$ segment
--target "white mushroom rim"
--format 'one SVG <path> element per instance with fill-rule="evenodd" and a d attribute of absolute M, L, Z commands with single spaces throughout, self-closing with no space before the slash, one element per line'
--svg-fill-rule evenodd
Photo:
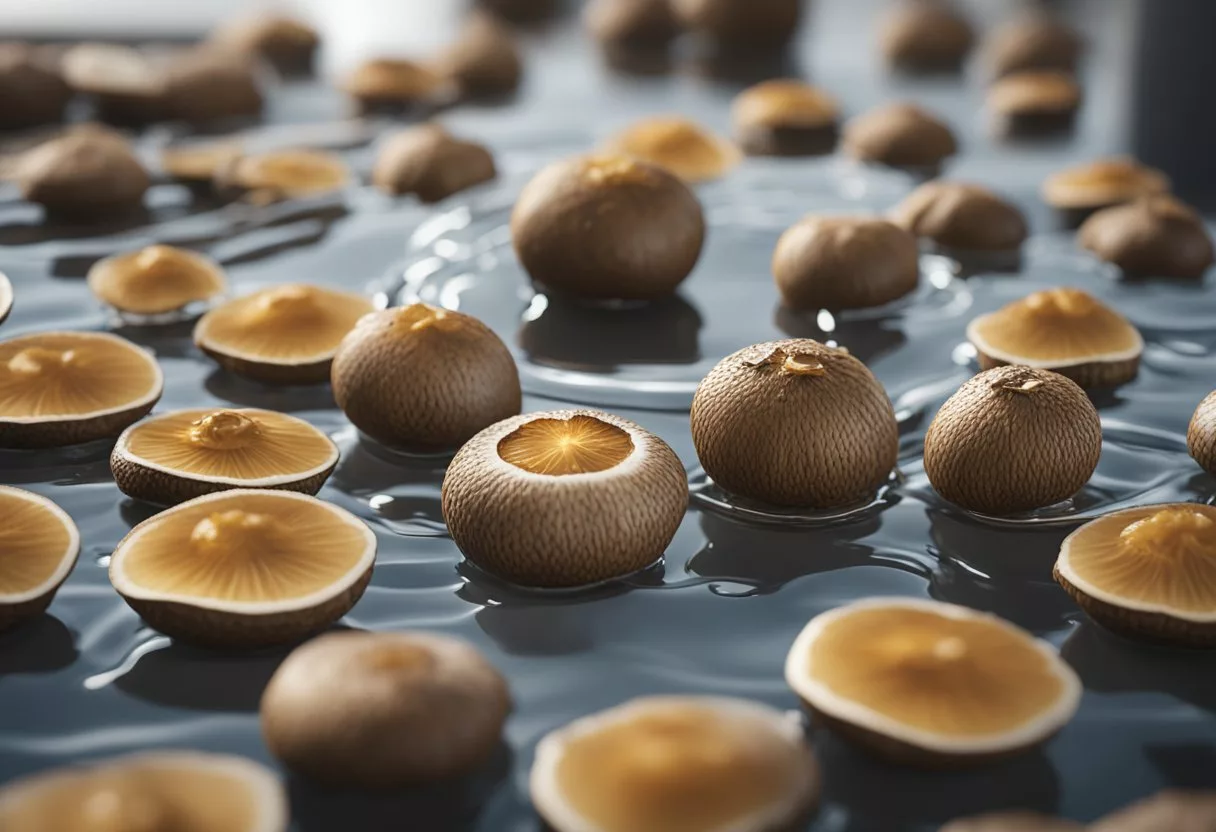
<path fill-rule="evenodd" d="M 41 598 L 64 581 L 73 568 L 78 558 L 80 547 L 80 537 L 79 530 L 70 516 L 55 502 L 43 496 L 21 489 L 8 486 L 0 486 L 0 495 L 20 499 L 44 508 L 58 520 L 68 532 L 69 536 L 68 542 L 53 573 L 39 585 L 19 593 L 0 594 L 0 604 L 14 605 Z"/>
<path fill-rule="evenodd" d="M 14 294 L 11 282 L 5 273 L 0 272 L 0 321 L 7 317 L 13 304 Z"/>
<path fill-rule="evenodd" d="M 1139 357 L 1144 351 L 1144 341 L 1138 329 L 1129 323 L 1134 336 L 1134 345 L 1124 350 L 1065 358 L 1030 358 L 994 347 L 986 341 L 980 333 L 980 328 L 995 312 L 976 317 L 967 325 L 966 337 L 979 352 L 1005 363 L 1046 370 L 1071 367 L 1097 363 L 1114 363 L 1131 360 Z"/>
<path fill-rule="evenodd" d="M 1049 736 L 1068 722 L 1078 707 L 1082 692 L 1081 681 L 1049 643 L 1032 637 L 999 617 L 960 606 L 931 600 L 899 597 L 876 597 L 855 602 L 818 615 L 799 634 L 787 655 L 785 677 L 788 685 L 809 705 L 829 716 L 922 749 L 946 754 L 977 755 L 1002 752 L 1031 745 Z M 951 738 L 912 727 L 837 694 L 812 678 L 811 646 L 829 624 L 856 611 L 870 608 L 922 610 L 957 620 L 986 620 L 1024 638 L 1047 659 L 1053 674 L 1062 684 L 1061 695 L 1051 708 L 1024 724 L 1005 732 L 961 738 Z"/>
<path fill-rule="evenodd" d="M 165 751 L 133 754 L 100 760 L 92 764 L 75 765 L 18 779 L 0 788 L 0 813 L 30 799 L 37 799 L 40 793 L 53 789 L 60 781 L 110 767 L 146 767 L 183 773 L 199 772 L 219 775 L 231 780 L 251 795 L 255 809 L 253 821 L 247 829 L 229 830 L 224 832 L 282 832 L 287 828 L 289 813 L 286 797 L 278 777 L 266 767 L 242 757 L 193 751 Z"/>
<path fill-rule="evenodd" d="M 801 717 L 796 712 L 782 712 L 748 700 L 711 696 L 658 695 L 638 698 L 607 710 L 578 719 L 544 736 L 538 744 L 529 779 L 529 787 L 532 800 L 551 825 L 563 832 L 605 832 L 600 826 L 587 820 L 566 802 L 558 783 L 558 772 L 568 743 L 583 736 L 632 719 L 660 707 L 678 705 L 701 707 L 744 718 L 766 722 L 776 737 L 793 745 L 806 747 Z M 783 800 L 758 810 L 734 823 L 714 828 L 711 832 L 758 832 L 788 824 L 809 806 L 816 789 L 818 769 L 808 749 L 803 777 Z"/>
<path fill-rule="evenodd" d="M 185 470 L 164 465 L 132 453 L 129 447 L 131 436 L 141 428 L 160 420 L 178 415 L 176 411 L 148 418 L 129 427 L 119 436 L 113 451 L 127 461 L 145 468 L 176 477 L 201 482 L 214 483 L 252 489 L 262 489 L 299 482 L 321 474 L 337 464 L 341 454 L 338 447 L 327 435 L 304 420 L 282 413 L 273 413 L 276 417 L 288 420 L 312 431 L 327 441 L 331 450 L 324 463 L 310 468 L 284 474 L 252 479 L 244 479 L 236 477 L 204 476 Z M 253 417 L 257 414 L 272 412 L 259 409 L 233 409 L 232 412 Z"/>
<path fill-rule="evenodd" d="M 17 424 L 36 424 L 85 421 L 100 417 L 121 413 L 155 403 L 162 396 L 164 380 L 163 372 L 154 356 L 150 351 L 116 335 L 100 332 L 60 331 L 46 331 L 9 339 L 2 343 L 7 344 L 15 344 L 24 340 L 66 336 L 87 339 L 107 340 L 118 343 L 145 361 L 153 371 L 152 382 L 148 393 L 111 408 L 70 414 L 29 416 L 16 416 L 0 415 L 0 423 Z"/>
<path fill-rule="evenodd" d="M 1139 506 L 1103 515 L 1077 529 L 1063 540 L 1055 568 L 1067 581 L 1085 594 L 1097 600 L 1119 608 L 1147 613 L 1159 614 L 1172 618 L 1199 624 L 1216 623 L 1216 609 L 1206 612 L 1193 612 L 1183 611 L 1161 604 L 1119 596 L 1104 590 L 1081 577 L 1073 570 L 1070 559 L 1071 542 L 1093 523 L 1126 515 L 1142 519 L 1150 516 L 1156 511 L 1172 508 L 1191 507 L 1186 503 L 1170 503 Z M 1203 504 L 1192 504 L 1198 508 Z"/>
<path fill-rule="evenodd" d="M 485 429 L 471 442 L 477 442 L 484 451 L 490 465 L 518 479 L 551 483 L 558 480 L 569 485 L 628 477 L 637 473 L 655 446 L 657 437 L 631 421 L 602 411 L 579 409 L 535 412 L 508 418 Z M 505 437 L 529 423 L 542 420 L 567 421 L 580 416 L 600 421 L 623 431 L 629 436 L 633 447 L 628 456 L 612 467 L 600 471 L 557 475 L 531 472 L 503 459 L 498 452 L 498 445 Z"/>
<path fill-rule="evenodd" d="M 198 347 L 231 358 L 257 365 L 287 367 L 298 367 L 332 361 L 340 345 L 336 342 L 331 348 L 315 353 L 289 358 L 273 357 L 234 349 L 224 343 L 208 340 L 206 329 L 214 309 L 200 319 L 193 332 L 193 340 Z"/>
<path fill-rule="evenodd" d="M 224 491 L 199 497 L 159 513 L 139 524 L 119 542 L 111 557 L 109 575 L 112 584 L 123 597 L 153 601 L 177 603 L 197 608 L 246 615 L 264 615 L 308 609 L 331 600 L 353 586 L 374 564 L 377 545 L 375 534 L 364 522 L 344 509 L 311 496 L 288 491 L 259 489 L 243 489 L 239 491 Z M 364 538 L 364 549 L 355 565 L 329 586 L 308 595 L 277 601 L 255 603 L 223 600 L 198 595 L 149 591 L 131 580 L 124 572 L 126 555 L 137 541 L 163 519 L 206 502 L 229 500 L 242 493 L 310 503 L 319 511 L 328 511 L 341 521 L 359 530 Z"/>

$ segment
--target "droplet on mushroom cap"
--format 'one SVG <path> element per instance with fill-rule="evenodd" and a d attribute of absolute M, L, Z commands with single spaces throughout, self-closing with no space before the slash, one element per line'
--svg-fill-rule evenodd
<path fill-rule="evenodd" d="M 578 720 L 542 738 L 530 778 L 531 796 L 541 815 L 557 832 L 630 832 L 661 829 L 665 832 L 753 832 L 787 827 L 806 814 L 819 796 L 818 770 L 797 721 L 780 712 L 745 700 L 687 696 L 644 697 Z"/>

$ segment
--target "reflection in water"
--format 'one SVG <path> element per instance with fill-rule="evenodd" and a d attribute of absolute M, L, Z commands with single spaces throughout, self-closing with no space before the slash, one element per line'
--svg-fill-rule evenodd
<path fill-rule="evenodd" d="M 775 311 L 775 324 L 792 338 L 806 338 L 843 347 L 868 366 L 883 356 L 901 347 L 906 341 L 906 337 L 898 321 L 884 318 L 850 318 L 848 312 L 836 315 L 819 312 L 799 312 L 782 305 Z"/>
<path fill-rule="evenodd" d="M 746 87 L 770 79 L 804 77 L 799 56 L 790 50 L 772 49 L 738 51 L 702 42 L 699 49 L 681 61 L 679 69 L 683 72 L 739 88 Z"/>
<path fill-rule="evenodd" d="M 1078 673 L 1087 689 L 1105 693 L 1162 692 L 1202 709 L 1216 714 L 1216 663 L 1203 651 L 1143 644 L 1111 633 L 1090 620 L 1084 619 L 1061 645 L 1061 655 Z"/>
<path fill-rule="evenodd" d="M 322 410 L 335 407 L 331 389 L 328 384 L 304 386 L 274 386 L 261 384 L 232 374 L 222 369 L 216 369 L 203 381 L 207 392 L 220 399 L 240 406 L 280 411 L 286 413 L 314 410 Z"/>
<path fill-rule="evenodd" d="M 73 634 L 57 617 L 44 613 L 0 635 L 0 679 L 11 675 L 51 673 L 69 666 L 78 658 Z"/>
<path fill-rule="evenodd" d="M 930 509 L 931 536 L 939 561 L 931 582 L 931 595 L 937 599 L 994 613 L 1033 632 L 1042 633 L 1060 630 L 1075 615 L 1076 605 L 1050 574 L 1062 540 L 1075 526 L 1004 528 L 987 525 L 962 516 Z M 1007 589 L 1013 583 L 1020 588 L 1016 594 Z"/>
<path fill-rule="evenodd" d="M 111 332 L 150 350 L 159 358 L 188 358 L 197 354 L 193 343 L 192 334 L 195 324 L 195 320 L 182 320 L 161 325 L 140 325 L 126 324 L 112 328 Z"/>
<path fill-rule="evenodd" d="M 823 774 L 823 799 L 826 804 L 840 804 L 849 812 L 849 832 L 882 832 L 911 828 L 913 824 L 941 823 L 959 817 L 1009 809 L 1025 809 L 1054 814 L 1060 796 L 1056 773 L 1047 757 L 1038 751 L 1019 755 L 1009 760 L 973 770 L 953 771 L 911 770 L 874 759 L 825 730 L 816 730 L 814 741 Z"/>
<path fill-rule="evenodd" d="M 503 785 L 511 769 L 513 753 L 503 743 L 488 762 L 479 770 L 471 775 L 449 782 L 422 785 L 416 789 L 387 793 L 372 793 L 349 790 L 333 790 L 294 776 L 287 783 L 293 818 L 300 832 L 398 832 L 402 830 L 426 830 L 430 832 L 453 832 L 475 828 L 476 820 L 493 793 Z"/>
<path fill-rule="evenodd" d="M 696 309 L 681 297 L 675 296 L 654 302 L 617 308 L 586 304 L 556 296 L 537 295 L 530 307 L 519 333 L 519 342 L 532 362 L 561 368 L 608 373 L 623 364 L 692 364 L 700 358 L 698 336 L 703 321 Z"/>
<path fill-rule="evenodd" d="M 112 481 L 109 465 L 109 458 L 115 439 L 109 438 L 71 446 L 33 451 L 27 450 L 0 449 L 0 478 L 4 484 L 20 486 L 26 484 L 42 483 L 83 484 L 108 483 Z"/>

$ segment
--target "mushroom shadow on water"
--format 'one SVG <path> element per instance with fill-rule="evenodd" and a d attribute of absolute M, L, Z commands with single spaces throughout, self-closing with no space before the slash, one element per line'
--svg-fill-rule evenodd
<path fill-rule="evenodd" d="M 1216 745 L 1202 743 L 1150 743 L 1145 746 L 1144 754 L 1172 788 L 1203 790 L 1216 789 Z"/>
<path fill-rule="evenodd" d="M 287 781 L 288 795 L 297 828 L 302 832 L 398 832 L 407 829 L 434 832 L 461 832 L 475 829 L 482 809 L 497 790 L 504 787 L 512 765 L 512 751 L 502 742 L 491 757 L 478 771 L 459 779 L 391 792 L 371 792 L 329 788 L 294 775 Z"/>
<path fill-rule="evenodd" d="M 707 511 L 700 514 L 700 527 L 708 542 L 688 562 L 688 570 L 701 577 L 735 582 L 754 587 L 757 592 L 764 594 L 776 592 L 789 582 L 810 574 L 827 572 L 871 563 L 874 549 L 867 545 L 856 542 L 877 532 L 881 521 L 875 517 L 854 523 L 815 528 L 785 528 L 741 523 Z"/>
<path fill-rule="evenodd" d="M 807 338 L 822 342 L 834 341 L 837 345 L 847 348 L 850 353 L 864 363 L 868 365 L 905 344 L 906 336 L 898 326 L 898 320 L 890 318 L 870 318 L 850 319 L 847 312 L 827 316 L 832 322 L 832 329 L 824 329 L 820 324 L 820 313 L 816 311 L 799 312 L 780 304 L 775 313 L 776 326 L 793 338 Z"/>
<path fill-rule="evenodd" d="M 1197 649 L 1175 648 L 1140 643 L 1109 632 L 1091 620 L 1084 619 L 1062 644 L 1061 655 L 1076 671 L 1088 690 L 1105 693 L 1161 692 L 1216 715 L 1216 663 L 1207 652 Z M 1216 765 L 1211 770 L 1216 778 Z"/>
<path fill-rule="evenodd" d="M 124 523 L 133 528 L 161 512 L 165 507 L 159 506 L 133 499 L 125 499 L 119 506 L 119 513 Z"/>
<path fill-rule="evenodd" d="M 931 538 L 937 551 L 939 566 L 931 580 L 930 594 L 937 599 L 993 613 L 1036 633 L 1058 630 L 1066 626 L 1076 612 L 1076 604 L 1055 581 L 1051 573 L 1063 540 L 1075 525 L 1035 528 L 1019 527 L 1001 528 L 938 510 L 930 510 Z"/>
<path fill-rule="evenodd" d="M 992 251 L 939 248 L 934 252 L 955 261 L 958 267 L 956 276 L 963 279 L 984 275 L 1013 276 L 1021 272 L 1024 260 L 1021 249 Z"/>
<path fill-rule="evenodd" d="M 388 490 L 430 488 L 433 492 L 433 501 L 438 502 L 440 489 L 451 454 L 433 455 L 413 455 L 395 451 L 359 433 L 357 441 L 344 450 L 339 463 L 327 485 L 352 496 L 365 496 Z"/>
<path fill-rule="evenodd" d="M 112 328 L 111 332 L 154 352 L 158 358 L 184 358 L 193 357 L 199 354 L 194 347 L 192 335 L 197 319 L 197 315 L 190 319 L 177 321 L 170 323 L 141 325 L 126 323 Z"/>
<path fill-rule="evenodd" d="M 626 364 L 692 364 L 700 358 L 699 333 L 704 322 L 697 310 L 679 295 L 648 303 L 618 308 L 591 305 L 549 294 L 547 304 L 539 315 L 523 323 L 518 336 L 519 343 L 533 363 L 563 368 L 606 373 Z"/>
<path fill-rule="evenodd" d="M 314 410 L 323 410 L 335 407 L 332 391 L 328 384 L 293 386 L 275 386 L 262 384 L 245 379 L 221 369 L 217 369 L 206 378 L 204 385 L 208 393 L 223 400 L 240 406 L 274 410 L 286 413 Z"/>
<path fill-rule="evenodd" d="M 115 438 L 107 438 L 68 447 L 30 450 L 0 449 L 0 470 L 5 484 L 16 485 L 39 483 L 72 484 L 94 484 L 112 482 L 109 461 Z"/>
<path fill-rule="evenodd" d="M 44 612 L 35 618 L 18 624 L 10 630 L 0 634 L 0 678 L 18 674 L 38 674 L 51 673 L 70 666 L 78 656 L 73 633 L 59 619 Z"/>
<path fill-rule="evenodd" d="M 730 85 L 741 89 L 766 80 L 782 78 L 802 78 L 805 74 L 798 56 L 794 50 L 783 48 L 733 48 L 701 42 L 698 48 L 682 58 L 677 67 L 681 73 Z"/>
<path fill-rule="evenodd" d="M 144 208 L 106 217 L 104 221 L 88 222 L 72 221 L 51 216 L 32 218 L 23 210 L 21 218 L 10 218 L 0 215 L 0 246 L 20 246 L 59 241 L 106 237 L 132 231 L 148 225 L 152 222 L 151 214 Z"/>
<path fill-rule="evenodd" d="M 131 670 L 115 680 L 115 686 L 129 696 L 163 706 L 205 711 L 257 712 L 262 692 L 279 665 L 291 651 L 292 647 L 275 648 L 244 653 L 218 652 L 172 643 L 167 647 L 142 655 Z"/>
<path fill-rule="evenodd" d="M 1003 810 L 1023 809 L 1054 815 L 1059 799 L 1058 777 L 1048 758 L 1041 751 L 1032 751 L 999 763 L 958 771 L 924 770 L 893 765 L 871 757 L 824 729 L 816 729 L 813 737 L 823 776 L 823 802 L 841 805 L 849 812 L 849 832 L 891 832 L 942 823 L 956 818 Z"/>

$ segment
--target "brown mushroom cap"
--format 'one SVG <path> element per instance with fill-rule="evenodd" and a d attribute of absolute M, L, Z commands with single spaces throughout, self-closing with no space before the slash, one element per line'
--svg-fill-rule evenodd
<path fill-rule="evenodd" d="M 444 91 L 446 81 L 441 74 L 414 61 L 392 58 L 376 58 L 363 62 L 344 81 L 344 90 L 364 106 L 374 108 L 413 105 L 440 97 Z"/>
<path fill-rule="evenodd" d="M 1067 73 L 1048 70 L 1028 70 L 1006 75 L 992 84 L 987 93 L 987 104 L 994 113 L 1006 116 L 1019 116 L 1060 113 L 1074 111 L 1079 107 L 1082 99 L 1081 89 L 1074 77 Z"/>
<path fill-rule="evenodd" d="M 1167 176 L 1159 170 L 1144 166 L 1129 158 L 1107 158 L 1062 170 L 1050 176 L 1043 184 L 1041 191 L 1044 200 L 1054 207 L 1064 209 L 1097 209 L 1135 200 L 1137 198 L 1167 193 L 1170 189 L 1170 182 Z"/>
<path fill-rule="evenodd" d="M 602 154 L 576 157 L 553 163 L 537 174 L 521 192 L 510 219 L 515 252 L 532 279 L 551 289 L 571 295 L 603 299 L 651 299 L 671 294 L 693 269 L 700 255 L 705 233 L 705 219 L 698 199 L 681 180 L 660 167 L 623 156 Z"/>
<path fill-rule="evenodd" d="M 1197 407 L 1189 424 L 1187 438 L 1189 452 L 1196 462 L 1210 474 L 1216 477 L 1216 390 L 1204 398 Z"/>
<path fill-rule="evenodd" d="M 1086 388 L 1118 385 L 1134 377 L 1144 345 L 1138 330 L 1120 314 L 1081 289 L 1059 288 L 1037 292 L 1003 307 L 998 311 L 977 317 L 968 325 L 967 336 L 978 352 L 981 368 L 988 369 L 1005 364 L 1018 364 L 1059 372 Z"/>
<path fill-rule="evenodd" d="M 30 128 L 61 121 L 67 104 L 71 96 L 71 91 L 52 61 L 36 48 L 21 43 L 2 43 L 0 47 L 0 89 L 4 89 L 4 107 L 0 109 L 0 129 L 10 130 Z"/>
<path fill-rule="evenodd" d="M 843 309 L 880 306 L 907 294 L 916 288 L 919 276 L 918 243 L 910 233 L 882 219 L 862 217 L 832 217 L 811 215 L 801 220 L 782 234 L 773 253 L 772 269 L 784 303 L 792 309 Z"/>
<path fill-rule="evenodd" d="M 236 488 L 273 488 L 316 494 L 340 459 L 338 449 L 328 436 L 305 421 L 278 412 L 254 409 L 193 409 L 160 414 L 131 426 L 119 437 L 111 455 L 111 468 L 118 486 L 126 495 L 156 504 L 172 505 L 209 493 Z"/>
<path fill-rule="evenodd" d="M 82 43 L 69 48 L 61 57 L 61 67 L 65 81 L 76 91 L 103 96 L 118 96 L 147 99 L 150 106 L 165 94 L 164 74 L 161 68 L 140 51 L 132 47 L 100 43 Z"/>
<path fill-rule="evenodd" d="M 1080 36 L 1070 27 L 1059 21 L 1040 15 L 1033 15 L 1001 26 L 986 37 L 983 47 L 984 61 L 993 75 L 999 77 L 1007 74 L 1029 70 L 1055 70 L 1070 72 L 1075 70 L 1082 47 Z"/>
<path fill-rule="evenodd" d="M 1096 468 L 1103 440 L 1098 413 L 1082 389 L 1070 379 L 1052 372 L 1021 366 L 1004 366 L 979 373 L 960 387 L 942 406 L 925 435 L 924 470 L 930 482 L 943 498 L 972 511 L 997 517 L 1049 506 L 1073 496 L 1084 486 Z"/>
<path fill-rule="evenodd" d="M 934 763 L 982 761 L 1037 745 L 1062 727 L 1077 710 L 1082 692 L 1081 681 L 1050 644 L 993 615 L 935 601 L 906 598 L 870 598 L 817 615 L 798 636 L 786 657 L 785 679 L 816 715 L 870 749 L 901 761 Z"/>
<path fill-rule="evenodd" d="M 391 136 L 380 148 L 372 175 L 372 181 L 379 188 L 391 194 L 416 194 L 422 202 L 433 203 L 478 184 L 494 179 L 497 173 L 493 156 L 484 145 L 456 138 L 438 124 L 427 124 L 404 130 Z"/>
<path fill-rule="evenodd" d="M 958 250 L 1005 251 L 1019 249 L 1028 234 L 1026 221 L 1018 208 L 982 186 L 945 180 L 934 180 L 918 187 L 888 214 L 893 222 L 918 236 L 928 238 L 942 246 Z"/>
<path fill-rule="evenodd" d="M 1143 506 L 1111 513 L 1085 524 L 1063 541 L 1054 571 L 1057 579 L 1092 617 L 1116 631 L 1158 640 L 1208 646 L 1216 644 L 1216 533 L 1216 507 L 1203 504 L 1182 503 Z"/>
<path fill-rule="evenodd" d="M 809 339 L 789 339 L 752 345 L 720 361 L 698 386 L 691 409 L 691 431 L 697 454 L 706 473 L 726 491 L 774 505 L 831 508 L 846 506 L 871 498 L 894 469 L 898 453 L 898 427 L 890 399 L 868 368 L 845 350 L 829 347 Z"/>
<path fill-rule="evenodd" d="M 1186 791 L 1167 789 L 1097 821 L 1088 828 L 1093 832 L 1206 832 L 1216 827 L 1216 791 Z"/>
<path fill-rule="evenodd" d="M 0 514 L 5 520 L 0 526 L 0 551 L 5 555 L 0 561 L 0 632 L 45 610 L 77 561 L 80 548 L 80 535 L 70 516 L 51 500 L 31 492 L 0 485 Z"/>
<path fill-rule="evenodd" d="M 209 43 L 217 47 L 263 58 L 280 73 L 286 75 L 307 74 L 311 72 L 315 53 L 321 41 L 316 29 L 301 20 L 279 15 L 266 14 L 237 19 L 217 28 L 209 38 Z"/>
<path fill-rule="evenodd" d="M 288 491 L 239 489 L 202 496 L 166 510 L 137 525 L 114 549 L 108 572 L 115 589 L 150 626 L 183 641 L 211 646 L 252 647 L 289 643 L 329 627 L 356 604 L 370 580 L 376 549 L 376 536 L 362 521 L 340 508 L 306 495 Z"/>
<path fill-rule="evenodd" d="M 803 0 L 753 0 L 743 3 L 738 0 L 671 0 L 677 17 L 683 27 L 711 38 L 720 46 L 733 49 L 779 48 L 788 43 L 797 33 L 803 14 Z"/>
<path fill-rule="evenodd" d="M 1018 811 L 987 814 L 953 821 L 942 827 L 939 832 L 1084 832 L 1085 827 L 1078 823 L 1033 812 Z"/>
<path fill-rule="evenodd" d="M 491 425 L 463 446 L 450 463 L 442 487 L 443 516 L 453 539 L 466 557 L 476 565 L 513 583 L 529 586 L 562 587 L 592 584 L 634 573 L 659 560 L 683 519 L 688 497 L 686 474 L 677 456 L 665 442 L 628 420 L 598 411 L 576 410 L 525 414 Z"/>
<path fill-rule="evenodd" d="M 263 110 L 263 97 L 253 68 L 239 61 L 233 61 L 230 55 L 221 50 L 195 49 L 177 57 L 167 68 L 165 81 L 168 110 L 171 116 L 193 125 L 201 125 L 228 119 L 256 116 Z"/>
<path fill-rule="evenodd" d="M 324 783 L 354 787 L 395 788 L 466 774 L 486 761 L 500 744 L 502 727 L 512 706 L 506 681 L 473 646 L 453 638 L 429 633 L 341 632 L 323 635 L 294 650 L 280 666 L 265 689 L 261 705 L 262 733 L 271 751 L 294 771 Z"/>
<path fill-rule="evenodd" d="M 641 47 L 667 45 L 680 33 L 680 25 L 675 16 L 671 0 L 591 0 L 584 8 L 583 18 L 584 24 L 593 37 L 605 44 Z"/>
<path fill-rule="evenodd" d="M 270 201 L 318 195 L 340 190 L 351 184 L 353 177 L 348 167 L 341 157 L 332 152 L 305 150 L 279 150 L 256 154 L 232 156 L 227 163 L 220 164 L 215 171 L 215 182 L 218 187 L 248 191 L 254 201 Z"/>
<path fill-rule="evenodd" d="M 541 739 L 530 777 L 530 794 L 541 815 L 556 832 L 660 830 L 667 832 L 753 832 L 791 828 L 808 814 L 819 793 L 819 771 L 798 723 L 779 711 L 745 700 L 714 697 L 656 696 L 635 699 L 616 707 L 577 720 Z"/>
<path fill-rule="evenodd" d="M 974 32 L 969 22 L 948 3 L 937 0 L 909 0 L 892 7 L 885 17 L 880 30 L 880 48 L 888 64 L 897 69 L 914 72 L 956 71 L 966 58 L 974 43 Z"/>
<path fill-rule="evenodd" d="M 194 252 L 165 245 L 154 245 L 98 261 L 88 272 L 87 279 L 90 290 L 103 302 L 121 311 L 149 315 L 161 314 L 181 309 L 193 302 L 208 300 L 225 292 L 227 283 L 223 270 L 210 258 Z"/>
<path fill-rule="evenodd" d="M 163 375 L 152 354 L 125 339 L 101 332 L 45 332 L 0 341 L 0 447 L 54 447 L 113 437 L 151 410 L 163 390 Z"/>
<path fill-rule="evenodd" d="M 342 339 L 362 316 L 373 311 L 373 304 L 363 296 L 305 284 L 286 284 L 265 289 L 230 301 L 211 310 L 200 319 L 194 331 L 195 344 L 229 371 L 271 383 L 320 383 L 328 380 L 330 365 Z"/>
<path fill-rule="evenodd" d="M 44 143 L 23 156 L 18 165 L 16 175 L 23 196 L 28 200 L 42 205 L 50 213 L 71 218 L 90 219 L 103 218 L 140 207 L 144 194 L 150 185 L 150 177 L 126 141 L 109 132 L 89 130 L 71 133 Z"/>
<path fill-rule="evenodd" d="M 660 116 L 645 118 L 620 131 L 605 144 L 609 152 L 630 156 L 665 169 L 686 182 L 697 183 L 720 178 L 738 163 L 740 154 L 732 144 L 710 133 L 691 120 L 677 116 Z"/>
<path fill-rule="evenodd" d="M 835 99 L 819 88 L 798 79 L 775 79 L 762 82 L 744 90 L 737 95 L 732 104 L 732 119 L 737 127 L 795 128 L 813 128 L 834 124 L 839 116 L 839 107 Z"/>
<path fill-rule="evenodd" d="M 157 751 L 105 760 L 84 766 L 64 767 L 11 782 L 0 789 L 0 828 L 21 832 L 82 832 L 86 830 L 119 830 L 135 832 L 287 832 L 289 820 L 288 800 L 276 775 L 263 766 L 241 757 L 189 751 Z"/>
<path fill-rule="evenodd" d="M 331 375 L 335 400 L 350 420 L 363 432 L 386 445 L 416 449 L 457 448 L 487 426 L 520 412 L 521 402 L 520 382 L 514 359 L 499 337 L 475 317 L 418 303 L 367 314 L 343 339 L 335 354 Z M 409 374 L 409 385 L 386 384 L 386 380 L 404 373 Z"/>
<path fill-rule="evenodd" d="M 844 127 L 842 145 L 846 153 L 856 159 L 895 167 L 918 168 L 934 168 L 958 151 L 957 140 L 949 126 L 921 108 L 913 104 L 899 102 L 880 106 L 848 121 Z"/>
<path fill-rule="evenodd" d="M 519 45 L 512 31 L 487 14 L 474 14 L 463 29 L 458 39 L 438 57 L 435 67 L 439 74 L 454 80 L 466 96 L 495 96 L 510 93 L 519 87 L 523 73 L 523 61 Z"/>
<path fill-rule="evenodd" d="M 1129 275 L 1188 278 L 1200 278 L 1214 262 L 1213 242 L 1201 217 L 1190 207 L 1167 195 L 1158 195 L 1100 210 L 1085 221 L 1078 232 L 1078 243 L 1102 259 L 1115 265 Z"/>

